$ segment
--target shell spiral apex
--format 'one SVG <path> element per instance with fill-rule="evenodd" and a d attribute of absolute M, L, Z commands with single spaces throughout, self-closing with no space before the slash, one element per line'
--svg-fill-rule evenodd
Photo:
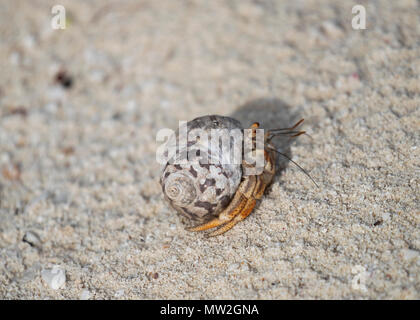
<path fill-rule="evenodd" d="M 175 172 L 169 176 L 164 186 L 164 193 L 175 205 L 180 206 L 184 206 L 189 204 L 195 199 L 196 195 L 195 186 L 194 188 L 194 183 L 191 178 L 186 175 L 182 173 Z"/>

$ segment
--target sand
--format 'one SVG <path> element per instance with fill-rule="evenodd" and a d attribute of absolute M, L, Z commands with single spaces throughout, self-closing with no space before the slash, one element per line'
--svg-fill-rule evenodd
<path fill-rule="evenodd" d="M 420 3 L 414 0 L 374 1 L 61 1 L 67 11 L 66 30 L 51 29 L 51 9 L 55 2 L 14 0 L 0 2 L 0 299 L 420 299 L 419 129 L 420 125 Z M 207 240 L 204 235 L 185 231 L 186 224 L 164 201 L 159 183 L 160 166 L 155 159 L 157 131 L 163 128 L 177 129 L 178 121 L 208 114 L 232 115 L 246 126 L 257 120 L 266 128 L 289 126 L 302 117 L 308 134 L 285 146 L 288 153 L 318 181 L 319 189 L 294 165 L 284 162 L 270 189 L 252 215 L 224 235 Z M 355 3 L 366 7 L 366 30 L 354 30 L 351 24 Z M 50 280 L 56 270 L 61 279 Z"/>

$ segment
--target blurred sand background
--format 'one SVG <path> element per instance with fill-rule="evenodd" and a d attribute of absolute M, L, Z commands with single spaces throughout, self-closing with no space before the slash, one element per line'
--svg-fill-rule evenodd
<path fill-rule="evenodd" d="M 1 0 L 0 6 L 0 298 L 11 299 L 234 299 L 420 299 L 419 165 L 420 89 L 420 2 L 415 0 L 341 1 L 165 1 L 59 1 L 67 10 L 66 30 L 51 29 L 53 1 Z M 304 128 L 313 138 L 302 136 L 289 146 L 290 155 L 321 185 L 319 190 L 293 164 L 286 165 L 257 209 L 247 219 L 222 236 L 210 239 L 184 230 L 185 224 L 164 202 L 159 183 L 160 165 L 155 162 L 156 132 L 162 128 L 177 128 L 178 120 L 189 120 L 207 113 L 234 116 L 246 126 L 257 120 L 266 128 L 287 126 L 300 118 L 305 118 Z M 367 30 L 352 29 L 352 7 L 358 3 L 366 7 Z M 65 283 L 55 291 L 46 275 L 55 264 L 65 273 Z"/>

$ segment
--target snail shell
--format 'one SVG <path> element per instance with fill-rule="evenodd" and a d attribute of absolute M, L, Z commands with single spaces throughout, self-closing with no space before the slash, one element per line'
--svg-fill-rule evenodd
<path fill-rule="evenodd" d="M 165 198 L 174 209 L 181 214 L 193 220 L 201 221 L 210 219 L 216 216 L 229 204 L 241 181 L 242 175 L 242 169 L 240 164 L 225 164 L 229 161 L 209 161 L 205 162 L 200 160 L 179 162 L 170 159 L 164 167 L 160 181 Z M 188 147 L 197 144 L 201 144 L 200 150 L 207 150 L 203 156 L 209 156 L 210 158 L 215 154 L 224 156 L 221 150 L 212 150 L 212 148 L 220 148 L 220 146 L 212 146 L 210 142 L 211 129 L 236 129 L 243 130 L 242 126 L 240 122 L 232 118 L 214 115 L 196 118 L 187 123 L 187 143 L 185 147 L 178 147 L 177 158 L 186 155 Z M 208 134 L 209 139 L 200 140 L 199 138 L 194 139 L 188 134 L 195 129 L 202 129 Z M 175 136 L 178 138 L 183 135 L 178 131 Z"/>

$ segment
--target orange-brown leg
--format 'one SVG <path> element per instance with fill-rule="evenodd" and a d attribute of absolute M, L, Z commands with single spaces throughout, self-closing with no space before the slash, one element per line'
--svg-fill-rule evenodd
<path fill-rule="evenodd" d="M 252 124 L 250 128 L 251 129 L 255 129 L 259 128 L 259 124 L 260 123 L 256 122 Z"/>
<path fill-rule="evenodd" d="M 266 185 L 263 180 L 263 177 L 258 177 L 257 182 L 253 195 L 254 198 L 258 200 L 261 199 L 264 193 L 266 186 Z"/>
<path fill-rule="evenodd" d="M 226 209 L 217 217 L 211 220 L 206 223 L 193 227 L 186 229 L 189 231 L 202 231 L 217 227 L 228 222 L 233 219 L 237 215 L 238 215 L 245 206 L 248 200 L 240 193 L 236 193 L 234 198 Z M 227 215 L 222 213 L 227 212 Z"/>
<path fill-rule="evenodd" d="M 256 200 L 253 198 L 247 200 L 247 202 L 244 209 L 230 221 L 225 224 L 220 228 L 208 234 L 208 237 L 213 237 L 224 233 L 228 231 L 229 230 L 240 221 L 244 220 L 253 210 L 256 204 Z"/>
<path fill-rule="evenodd" d="M 224 233 L 229 230 L 240 221 L 244 220 L 253 210 L 256 204 L 256 200 L 261 199 L 264 193 L 265 189 L 267 185 L 264 182 L 262 176 L 256 177 L 256 181 L 254 190 L 252 194 L 248 200 L 243 210 L 230 221 L 225 224 L 220 228 L 212 232 L 207 236 L 211 237 L 219 235 Z"/>
<path fill-rule="evenodd" d="M 202 231 L 222 225 L 234 219 L 245 208 L 249 198 L 251 197 L 254 191 L 255 187 L 257 183 L 257 178 L 254 176 L 247 176 L 241 183 L 238 188 L 237 192 L 235 194 L 233 199 L 225 210 L 220 213 L 219 216 L 213 219 L 206 223 L 191 228 L 187 228 L 188 231 Z"/>

